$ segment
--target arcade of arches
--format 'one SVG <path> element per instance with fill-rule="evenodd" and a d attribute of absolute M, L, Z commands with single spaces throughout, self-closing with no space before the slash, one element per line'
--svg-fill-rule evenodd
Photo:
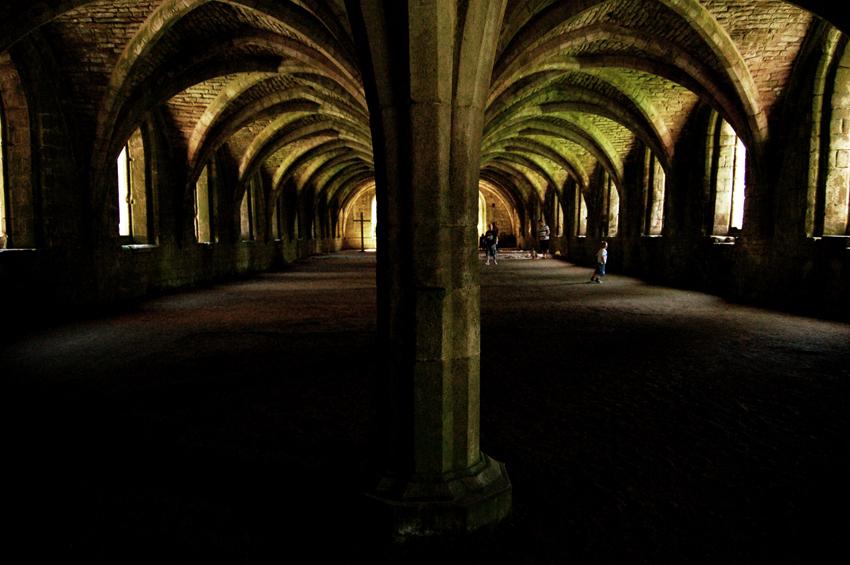
<path fill-rule="evenodd" d="M 478 237 L 488 222 L 499 224 L 503 246 L 530 249 L 539 218 L 552 226 L 554 252 L 572 264 L 591 265 L 601 239 L 610 241 L 610 271 L 672 286 L 704 291 L 734 299 L 846 318 L 850 303 L 850 18 L 837 2 L 761 0 L 427 0 L 405 2 L 370 0 L 11 0 L 0 6 L 0 243 L 0 282 L 8 316 L 34 317 L 38 311 L 110 306 L 172 290 L 279 268 L 310 256 L 350 249 L 376 249 L 380 372 L 385 388 L 383 478 L 370 494 L 376 505 L 386 507 L 396 533 L 466 531 L 501 520 L 510 510 L 511 489 L 504 465 L 482 453 L 479 443 L 480 268 L 476 259 Z"/>

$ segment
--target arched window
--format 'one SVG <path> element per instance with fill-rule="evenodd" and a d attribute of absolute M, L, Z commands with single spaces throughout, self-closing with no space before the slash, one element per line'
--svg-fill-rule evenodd
<path fill-rule="evenodd" d="M 255 213 L 254 190 L 254 182 L 249 182 L 242 199 L 240 211 L 240 232 L 242 241 L 253 241 L 255 238 Z"/>
<path fill-rule="evenodd" d="M 555 224 L 552 231 L 555 237 L 562 237 L 564 230 L 564 214 L 559 195 L 556 193 L 555 205 L 554 222 Z"/>
<path fill-rule="evenodd" d="M 582 192 L 580 186 L 576 185 L 576 204 L 575 208 L 576 212 L 575 224 L 576 228 L 576 235 L 580 237 L 585 237 L 587 234 L 587 222 L 588 210 L 584 194 Z"/>
<path fill-rule="evenodd" d="M 643 188 L 642 195 L 643 213 L 641 233 L 644 236 L 658 236 L 662 234 L 666 175 L 664 170 L 657 158 L 648 148 L 645 154 Z"/>
<path fill-rule="evenodd" d="M 563 214 L 563 208 L 561 202 L 561 194 L 554 186 L 550 186 L 546 191 L 544 201 L 543 210 L 544 218 L 549 222 L 551 237 L 563 237 L 563 225 L 564 221 Z"/>
<path fill-rule="evenodd" d="M 711 191 L 713 199 L 713 215 L 712 236 L 729 236 L 743 228 L 745 192 L 746 148 L 731 126 L 723 119 L 716 116 L 712 123 L 712 138 L 709 146 L 708 161 L 710 167 Z"/>
<path fill-rule="evenodd" d="M 276 200 L 272 220 L 272 235 L 275 241 L 282 240 L 285 232 L 285 225 L 284 202 L 282 193 L 278 195 Z"/>
<path fill-rule="evenodd" d="M 117 159 L 118 193 L 119 226 L 119 235 L 123 243 L 138 244 L 145 244 L 153 242 L 151 224 L 153 203 L 147 175 L 144 142 L 141 129 L 137 129 L 130 137 L 122 149 Z"/>
<path fill-rule="evenodd" d="M 32 248 L 62 237 L 55 233 L 44 234 L 40 231 L 42 227 L 36 213 L 38 200 L 33 184 L 33 146 L 31 139 L 30 109 L 23 82 L 8 52 L 0 53 L 0 248 Z M 41 151 L 53 151 L 51 147 L 37 149 Z"/>
<path fill-rule="evenodd" d="M 826 80 L 827 96 L 824 100 L 821 130 L 828 136 L 828 147 L 821 148 L 821 177 L 818 183 L 815 226 L 814 235 L 835 236 L 850 235 L 850 129 L 847 117 L 850 113 L 850 46 L 846 38 L 841 38 L 837 44 Z"/>
<path fill-rule="evenodd" d="M 486 200 L 483 193 L 479 190 L 478 211 L 478 216 L 477 229 L 479 237 L 483 235 L 487 230 L 488 221 L 487 214 L 487 207 Z"/>
<path fill-rule="evenodd" d="M 7 206 L 6 201 L 7 197 L 6 192 L 5 154 L 5 122 L 2 105 L 0 105 L 0 249 L 6 248 L 7 238 L 7 224 L 6 215 Z"/>
<path fill-rule="evenodd" d="M 195 231 L 197 243 L 211 243 L 218 240 L 214 235 L 214 222 L 216 206 L 215 201 L 215 183 L 214 164 L 211 162 L 205 166 L 195 185 Z"/>
<path fill-rule="evenodd" d="M 603 237 L 613 237 L 617 235 L 619 226 L 619 215 L 620 203 L 619 194 L 612 177 L 606 171 L 605 178 L 605 189 L 603 195 L 603 218 L 604 222 L 603 229 Z"/>
<path fill-rule="evenodd" d="M 257 239 L 260 233 L 260 224 L 259 220 L 263 209 L 263 201 L 262 180 L 258 173 L 249 179 L 242 201 L 240 210 L 241 238 L 242 241 L 253 241 Z"/>

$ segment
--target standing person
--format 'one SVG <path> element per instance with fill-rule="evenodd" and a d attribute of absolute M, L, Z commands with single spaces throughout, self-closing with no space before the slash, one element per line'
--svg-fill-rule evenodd
<path fill-rule="evenodd" d="M 538 239 L 539 251 L 541 258 L 546 259 L 549 251 L 550 237 L 550 229 L 543 218 L 541 218 L 538 224 L 537 235 Z"/>
<path fill-rule="evenodd" d="M 598 284 L 602 283 L 601 277 L 606 274 L 606 268 L 608 253 L 607 248 L 608 246 L 607 241 L 602 241 L 599 249 L 596 254 L 597 265 L 595 270 L 589 281 Z"/>
<path fill-rule="evenodd" d="M 499 264 L 496 257 L 497 253 L 498 239 L 498 229 L 495 222 L 490 224 L 489 228 L 483 237 L 486 255 L 487 256 L 486 265 L 490 265 L 490 259 L 493 259 L 494 264 Z"/>

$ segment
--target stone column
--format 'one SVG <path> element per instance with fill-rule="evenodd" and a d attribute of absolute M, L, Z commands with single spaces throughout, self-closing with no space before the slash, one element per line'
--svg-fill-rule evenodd
<path fill-rule="evenodd" d="M 480 297 L 477 252 L 478 181 L 483 112 L 505 0 L 348 1 L 347 6 L 358 47 L 369 106 L 376 172 L 378 211 L 378 320 L 382 365 L 380 386 L 383 442 L 379 448 L 383 478 L 371 494 L 379 509 L 385 512 L 396 535 L 422 535 L 469 530 L 501 520 L 510 510 L 511 488 L 503 465 L 482 454 L 479 445 Z"/>

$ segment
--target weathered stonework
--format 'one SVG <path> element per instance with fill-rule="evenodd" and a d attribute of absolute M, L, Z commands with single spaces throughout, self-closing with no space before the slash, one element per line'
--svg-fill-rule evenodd
<path fill-rule="evenodd" d="M 706 0 L 323 2 L 276 0 L 65 0 L 53 2 L 10 0 L 0 6 L 0 111 L 4 126 L 3 183 L 9 238 L 0 254 L 0 283 L 12 314 L 37 318 L 35 310 L 88 309 L 282 266 L 311 254 L 358 246 L 360 212 L 372 222 L 370 186 L 376 189 L 379 312 L 386 411 L 383 481 L 373 493 L 402 533 L 465 530 L 504 518 L 510 506 L 510 486 L 503 468 L 483 455 L 479 441 L 478 198 L 484 193 L 488 221 L 500 223 L 504 245 L 535 246 L 534 226 L 540 217 L 561 230 L 552 243 L 566 260 L 590 265 L 601 238 L 609 241 L 610 271 L 827 316 L 850 317 L 850 79 L 849 16 L 834 1 Z M 132 242 L 118 235 L 117 154 L 132 138 L 135 194 L 147 231 Z M 744 217 L 740 229 L 729 221 L 735 138 L 746 144 Z M 196 211 L 196 180 L 209 169 L 209 212 Z M 213 225 L 200 239 L 196 221 Z"/>

